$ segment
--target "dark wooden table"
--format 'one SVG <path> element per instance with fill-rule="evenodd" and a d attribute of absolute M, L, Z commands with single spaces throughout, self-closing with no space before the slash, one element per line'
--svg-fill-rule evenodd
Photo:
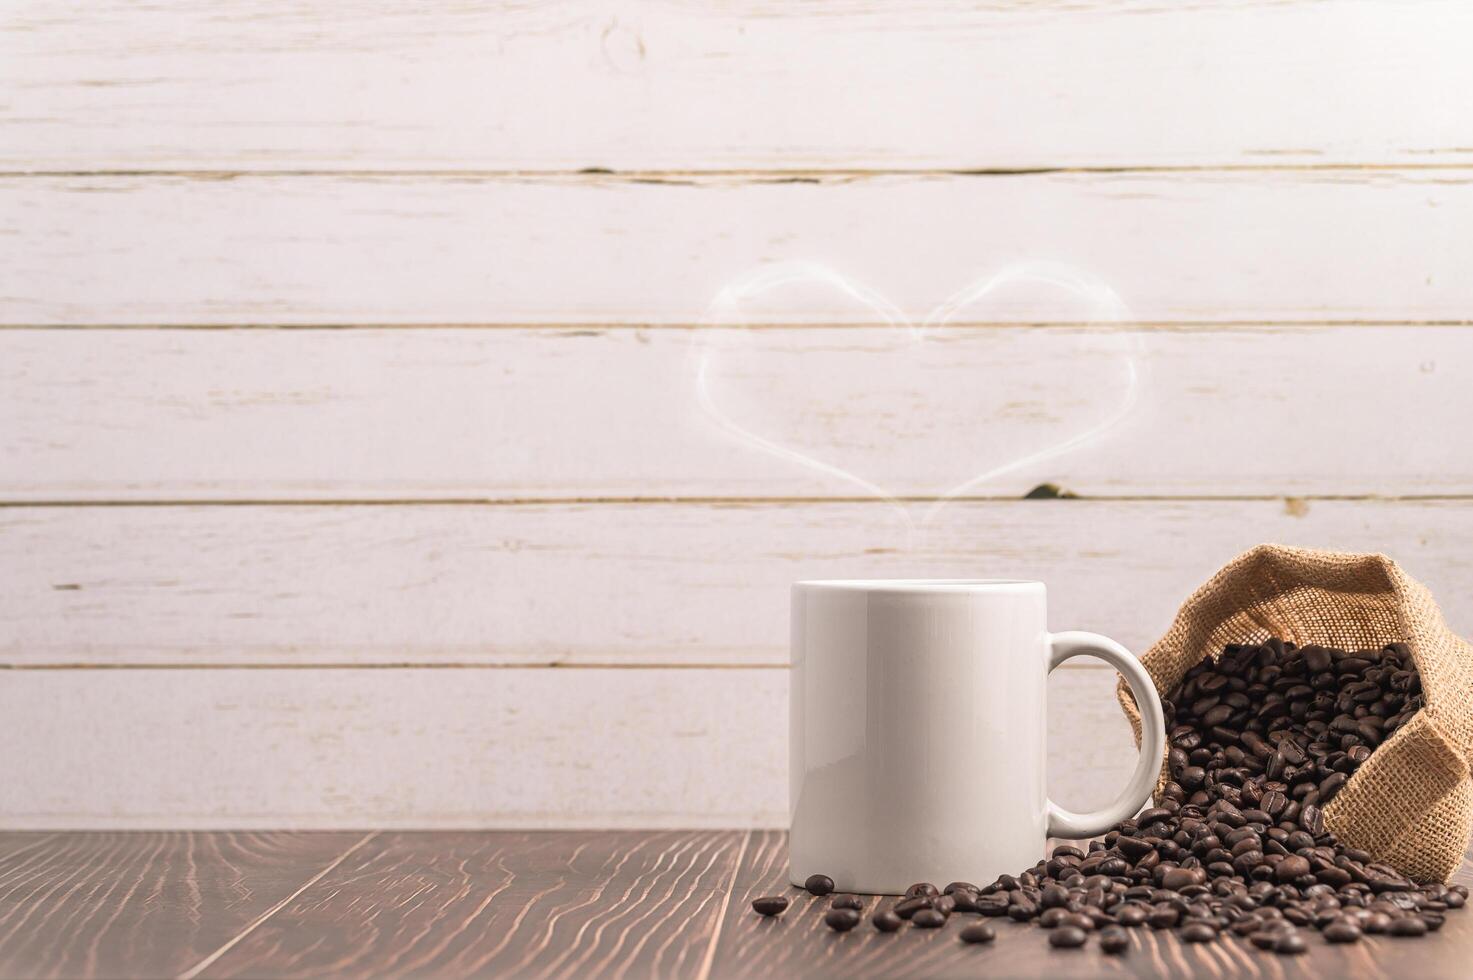
<path fill-rule="evenodd" d="M 1311 954 L 1293 960 L 1259 952 L 1236 939 L 1206 946 L 1183 945 L 1168 934 L 1132 929 L 1132 949 L 1122 958 L 1105 957 L 1096 950 L 1052 950 L 1042 930 L 997 919 L 1000 936 L 993 946 L 969 947 L 957 941 L 957 927 L 881 936 L 866 926 L 842 936 L 825 929 L 806 894 L 788 888 L 784 879 L 785 841 L 782 833 L 733 831 L 577 832 L 0 833 L 0 975 L 7 977 L 515 976 L 519 977 L 652 976 L 666 977 L 909 976 L 1442 977 L 1473 976 L 1473 912 L 1451 914 L 1440 933 L 1420 941 L 1376 937 L 1350 947 L 1331 947 L 1312 935 Z M 779 920 L 762 920 L 748 908 L 751 897 L 780 892 L 795 896 L 795 905 Z M 1473 866 L 1465 862 L 1457 880 L 1473 884 Z"/>

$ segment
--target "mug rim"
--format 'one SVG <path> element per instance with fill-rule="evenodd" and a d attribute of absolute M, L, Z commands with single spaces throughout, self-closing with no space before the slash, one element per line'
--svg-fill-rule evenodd
<path fill-rule="evenodd" d="M 885 592 L 914 593 L 974 593 L 1020 591 L 1038 591 L 1044 589 L 1044 583 L 1038 580 L 993 578 L 989 579 L 848 579 L 802 580 L 794 583 L 795 588 L 803 588 L 872 593 Z"/>

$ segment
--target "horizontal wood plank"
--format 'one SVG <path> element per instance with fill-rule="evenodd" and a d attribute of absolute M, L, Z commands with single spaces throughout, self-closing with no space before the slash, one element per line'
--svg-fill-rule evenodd
<path fill-rule="evenodd" d="M 921 318 L 977 281 L 1001 275 L 1010 284 L 954 311 L 957 321 L 1080 321 L 1100 317 L 1099 284 L 1109 284 L 1129 310 L 1118 315 L 1148 321 L 1467 321 L 1473 318 L 1473 239 L 1465 233 L 1473 205 L 1473 181 L 1465 171 L 1205 174 L 1041 174 L 1018 176 L 901 176 L 792 182 L 742 178 L 636 181 L 608 178 L 243 177 L 223 180 L 116 176 L 0 179 L 0 324 L 700 323 L 720 294 L 737 298 L 732 319 L 742 322 L 885 322 L 877 310 L 830 284 L 809 282 L 752 296 L 752 269 L 797 261 L 825 264 L 887 299 L 902 315 Z M 1081 271 L 1088 287 L 1075 291 L 1037 280 L 1062 266 Z"/>
<path fill-rule="evenodd" d="M 1453 911 L 1437 934 L 1419 942 L 1382 936 L 1336 947 L 1309 933 L 1309 955 L 1290 959 L 1255 950 L 1236 936 L 1211 944 L 1185 944 L 1170 930 L 1131 929 L 1131 946 L 1122 956 L 1106 958 L 1095 949 L 1052 950 L 1037 927 L 999 919 L 996 943 L 964 946 L 955 935 L 973 917 L 959 913 L 940 931 L 913 930 L 883 936 L 865 927 L 840 936 L 819 924 L 826 903 L 786 884 L 786 835 L 779 831 L 500 831 L 387 832 L 359 834 L 185 832 L 0 833 L 0 961 L 9 976 L 99 978 L 126 976 L 249 977 L 507 976 L 834 977 L 976 976 L 979 967 L 1018 976 L 1261 977 L 1271 980 L 1405 975 L 1438 980 L 1464 977 L 1463 950 L 1473 932 L 1473 915 Z M 749 907 L 753 896 L 786 893 L 793 903 L 780 919 L 760 918 Z M 1451 880 L 1473 883 L 1473 866 L 1466 861 Z M 295 891 L 276 897 L 292 880 L 291 869 L 306 876 Z M 194 941 L 212 947 L 221 935 L 230 937 L 200 959 Z M 242 917 L 269 900 L 276 903 L 247 923 Z"/>
<path fill-rule="evenodd" d="M 1455 629 L 1473 628 L 1473 601 L 1465 587 L 1473 560 L 1473 501 L 1088 501 L 955 502 L 924 520 L 926 504 L 907 514 L 881 503 L 683 505 L 0 507 L 0 663 L 13 665 L 226 664 L 787 664 L 788 585 L 798 579 L 864 577 L 1033 577 L 1049 583 L 1054 627 L 1097 629 L 1140 651 L 1165 630 L 1181 600 L 1233 556 L 1262 541 L 1391 554 L 1440 599 Z"/>
<path fill-rule="evenodd" d="M 201 977 L 616 977 L 700 977 L 746 835 L 741 831 L 587 832 L 389 833 L 378 836 L 200 973 Z"/>
<path fill-rule="evenodd" d="M 0 165 L 21 169 L 242 168 L 560 169 L 609 168 L 1171 166 L 1473 160 L 1473 123 L 1457 95 L 1473 88 L 1464 41 L 1473 29 L 1473 13 L 1460 3 L 1382 0 L 1329 10 L 1313 2 L 1178 4 L 1111 2 L 968 6 L 934 3 L 617 5 L 603 2 L 467 5 L 448 0 L 404 6 L 370 2 L 285 9 L 261 0 L 80 4 L 36 1 L 9 5 L 0 50 L 8 84 L 0 124 Z"/>
<path fill-rule="evenodd" d="M 201 835 L 182 832 L 32 834 L 0 831 L 0 975 L 11 977 L 176 977 L 218 950 L 365 840 L 362 833 L 223 832 Z"/>
<path fill-rule="evenodd" d="M 771 669 L 238 670 L 14 671 L 0 685 L 0 711 L 13 733 L 0 762 L 0 824 L 15 829 L 170 827 L 174 828 L 699 827 L 785 826 L 787 821 L 787 670 Z M 1113 698 L 1113 671 L 1057 670 L 1050 681 L 1049 783 L 1065 806 L 1101 806 L 1114 798 L 1135 764 L 1130 729 Z"/>
<path fill-rule="evenodd" d="M 1438 495 L 1473 491 L 1473 457 L 1460 433 L 1440 420 L 1473 417 L 1473 327 L 1389 326 L 1171 330 L 947 328 L 918 341 L 903 329 L 648 330 L 402 329 L 355 331 L 0 331 L 0 492 L 9 501 L 738 498 L 970 495 L 1016 497 L 1047 481 L 1084 495 Z"/>

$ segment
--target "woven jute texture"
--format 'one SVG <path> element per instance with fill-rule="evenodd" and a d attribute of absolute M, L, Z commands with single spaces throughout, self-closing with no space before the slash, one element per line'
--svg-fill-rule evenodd
<path fill-rule="evenodd" d="M 1420 673 L 1426 705 L 1371 754 L 1324 810 L 1326 825 L 1341 840 L 1421 881 L 1445 881 L 1460 863 L 1473 826 L 1473 782 L 1469 781 L 1473 752 L 1473 647 L 1450 631 L 1429 591 L 1384 555 L 1338 553 L 1262 544 L 1232 560 L 1184 602 L 1168 632 L 1139 658 L 1164 696 L 1204 655 L 1219 653 L 1227 643 L 1257 643 L 1274 636 L 1301 645 L 1312 643 L 1354 650 L 1405 641 Z M 1121 681 L 1116 693 L 1139 743 L 1140 717 L 1128 688 Z"/>

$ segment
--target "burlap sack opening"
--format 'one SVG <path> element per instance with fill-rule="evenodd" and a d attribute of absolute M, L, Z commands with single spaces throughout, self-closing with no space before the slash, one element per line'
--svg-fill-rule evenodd
<path fill-rule="evenodd" d="M 1225 644 L 1259 642 L 1274 635 L 1297 644 L 1316 643 L 1350 649 L 1376 647 L 1395 641 L 1407 642 L 1421 676 L 1426 706 L 1373 753 L 1324 810 L 1326 824 L 1344 844 L 1361 849 L 1419 881 L 1445 881 L 1459 865 L 1473 827 L 1473 786 L 1469 769 L 1473 754 L 1473 647 L 1450 631 L 1429 591 L 1384 555 L 1335 553 L 1262 544 L 1231 561 L 1185 601 L 1168 632 L 1139 658 L 1164 696 L 1203 655 L 1220 653 Z M 1140 745 L 1140 718 L 1129 689 L 1120 681 L 1116 693 Z M 1167 777 L 1164 758 L 1158 792 Z"/>

